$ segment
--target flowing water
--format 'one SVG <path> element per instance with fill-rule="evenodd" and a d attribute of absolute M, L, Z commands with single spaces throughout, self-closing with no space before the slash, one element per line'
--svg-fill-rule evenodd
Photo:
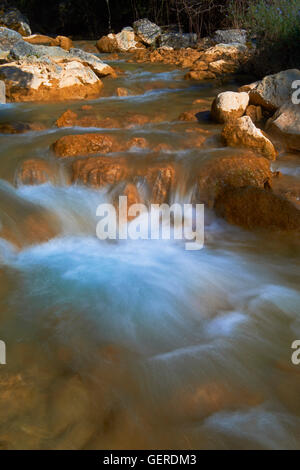
<path fill-rule="evenodd" d="M 29 186 L 17 184 L 16 176 L 21 163 L 28 158 L 41 158 L 58 165 L 49 146 L 64 134 L 87 132 L 83 128 L 57 129 L 53 123 L 67 109 L 80 110 L 82 102 L 53 104 L 10 104 L 0 109 L 0 122 L 40 122 L 46 129 L 13 135 L 0 134 L 0 221 L 8 225 L 19 248 L 0 238 L 0 337 L 7 345 L 7 365 L 0 365 L 0 447 L 18 449 L 215 449 L 282 448 L 295 449 L 300 447 L 300 368 L 291 363 L 291 342 L 300 338 L 299 241 L 293 237 L 249 232 L 228 225 L 206 209 L 205 248 L 199 251 L 185 251 L 183 241 L 149 240 L 107 242 L 96 239 L 96 206 L 109 199 L 108 191 L 67 184 L 64 163 L 59 163 L 59 178 L 56 184 Z M 144 137 L 154 146 L 163 143 L 169 146 L 158 151 L 153 158 L 180 163 L 182 170 L 182 180 L 172 197 L 172 202 L 190 202 L 193 186 L 192 173 L 197 163 L 234 151 L 222 148 L 218 138 L 220 128 L 211 123 L 206 112 L 200 114 L 201 123 L 178 122 L 177 118 L 196 99 L 210 100 L 224 88 L 207 83 L 191 83 L 183 80 L 183 72 L 167 66 L 129 64 L 124 59 L 113 63 L 126 72 L 115 81 L 106 80 L 104 96 L 89 103 L 95 114 L 120 118 L 129 112 L 160 117 L 159 121 L 128 129 L 96 129 L 95 132 L 110 132 L 127 138 Z M 210 132 L 209 144 L 202 149 L 188 144 L 191 133 L 198 126 Z M 132 148 L 125 154 L 132 164 L 147 162 L 153 155 L 145 149 Z M 297 159 L 287 156 L 275 164 L 281 171 L 297 176 Z M 50 241 L 39 243 L 33 237 L 40 227 L 54 233 Z M 109 96 L 116 86 L 128 87 L 134 95 L 129 97 Z M 229 83 L 225 88 L 236 89 L 238 83 Z"/>

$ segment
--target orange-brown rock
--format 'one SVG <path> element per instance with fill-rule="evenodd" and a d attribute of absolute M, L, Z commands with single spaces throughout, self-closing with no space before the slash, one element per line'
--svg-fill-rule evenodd
<path fill-rule="evenodd" d="M 80 127 L 107 128 L 119 128 L 119 123 L 117 119 L 108 117 L 103 119 L 95 117 L 94 115 L 86 115 L 79 118 L 78 114 L 70 110 L 68 110 L 61 115 L 55 123 L 57 127 L 72 127 L 76 126 Z M 85 111 L 86 110 L 88 111 L 92 108 L 90 106 L 80 108 Z"/>
<path fill-rule="evenodd" d="M 102 53 L 113 53 L 117 51 L 119 51 L 118 43 L 117 43 L 116 39 L 108 37 L 109 36 L 102 36 L 104 37 L 100 38 L 96 44 L 98 50 Z"/>
<path fill-rule="evenodd" d="M 55 46 L 54 47 L 59 45 L 57 40 L 51 37 L 43 35 L 37 34 L 26 37 L 23 37 L 23 40 L 28 43 L 35 45 L 51 46 Z"/>
<path fill-rule="evenodd" d="M 178 119 L 180 121 L 187 122 L 191 122 L 195 121 L 196 122 L 198 121 L 197 117 L 197 113 L 192 111 L 187 111 L 189 112 L 185 112 L 181 113 Z"/>
<path fill-rule="evenodd" d="M 241 188 L 247 186 L 251 186 L 260 188 L 264 188 L 267 183 L 272 181 L 272 173 L 270 167 L 270 162 L 266 159 L 262 157 L 258 157 L 250 152 L 245 154 L 217 158 L 205 164 L 200 168 L 198 178 L 199 200 L 207 204 L 212 207 L 216 198 L 226 188 Z"/>
<path fill-rule="evenodd" d="M 33 185 L 37 185 L 46 183 L 51 181 L 52 183 L 56 182 L 57 178 L 57 169 L 55 165 L 45 160 L 37 159 L 30 159 L 23 162 L 18 172 L 17 178 L 18 184 Z"/>
<path fill-rule="evenodd" d="M 278 231 L 293 231 L 300 232 L 300 210 L 295 207 L 290 201 L 276 194 L 271 191 L 255 187 L 246 187 L 242 188 L 227 188 L 220 194 L 215 203 L 215 207 L 216 213 L 230 223 L 248 229 L 264 229 Z"/>
<path fill-rule="evenodd" d="M 114 198 L 114 203 L 117 211 L 118 213 L 119 203 L 119 196 L 126 196 L 127 198 L 127 206 L 128 210 L 127 215 L 127 221 L 132 221 L 135 217 L 136 216 L 129 215 L 129 210 L 131 206 L 137 204 L 144 203 L 144 202 L 138 190 L 136 185 L 132 183 L 127 183 L 125 187 L 122 191 L 117 193 Z"/>
<path fill-rule="evenodd" d="M 256 127 L 249 116 L 244 116 L 232 122 L 228 122 L 225 126 L 222 133 L 222 137 L 227 144 L 228 145 L 234 147 L 242 147 L 249 148 L 259 153 L 270 160 L 275 160 L 277 155 L 277 151 L 272 143 L 265 133 Z"/>
<path fill-rule="evenodd" d="M 53 149 L 56 156 L 62 158 L 69 157 L 73 157 L 81 155 L 88 155 L 100 153 L 107 153 L 114 152 L 120 150 L 120 146 L 116 139 L 116 137 L 111 135 L 98 134 L 88 133 L 90 134 L 71 135 L 65 136 L 61 138 L 53 144 Z"/>
<path fill-rule="evenodd" d="M 259 106 L 249 105 L 246 110 L 246 112 L 245 114 L 250 117 L 254 124 L 259 123 L 262 121 L 263 117 L 262 108 Z"/>
<path fill-rule="evenodd" d="M 103 156 L 103 157 L 88 158 L 76 160 L 73 164 L 73 181 L 98 188 L 110 184 L 115 184 L 127 179 L 130 173 L 125 158 L 112 158 Z"/>
<path fill-rule="evenodd" d="M 73 43 L 71 39 L 67 37 L 63 36 L 57 36 L 56 39 L 57 45 L 63 49 L 69 51 L 72 47 L 73 49 Z"/>
<path fill-rule="evenodd" d="M 6 87 L 6 94 L 9 101 L 53 101 L 73 99 L 90 99 L 99 97 L 103 84 L 101 81 L 90 68 L 86 67 L 76 60 L 65 63 L 60 63 L 59 66 L 54 62 L 42 60 L 36 61 L 25 59 L 24 60 L 7 64 L 0 65 L 0 77 L 5 81 Z"/>
<path fill-rule="evenodd" d="M 135 148 L 139 148 L 144 149 L 149 147 L 149 143 L 145 138 L 139 137 L 135 137 L 133 138 L 127 142 L 126 146 L 128 149 Z"/>

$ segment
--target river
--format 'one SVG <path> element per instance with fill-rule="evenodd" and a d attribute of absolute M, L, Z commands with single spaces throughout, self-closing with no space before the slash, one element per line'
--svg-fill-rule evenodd
<path fill-rule="evenodd" d="M 54 123 L 67 108 L 79 112 L 83 102 L 53 104 L 21 103 L 4 105 L 0 110 L 0 122 L 39 122 L 43 129 L 20 134 L 0 134 L 0 220 L 8 223 L 18 240 L 20 250 L 0 237 L 0 337 L 7 345 L 7 365 L 0 365 L 0 449 L 300 449 L 300 370 L 291 363 L 291 342 L 300 338 L 299 241 L 292 236 L 264 233 L 248 232 L 219 219 L 207 208 L 205 214 L 205 247 L 199 251 L 184 250 L 184 241 L 151 240 L 101 241 L 96 238 L 96 206 L 108 200 L 108 189 L 98 190 L 79 185 L 68 185 L 63 162 L 59 166 L 57 182 L 33 186 L 22 185 L 18 180 L 18 168 L 28 158 L 41 158 L 57 166 L 50 145 L 63 135 L 88 132 L 82 128 L 55 128 Z M 178 121 L 178 116 L 189 109 L 196 98 L 211 101 L 216 94 L 226 89 L 237 90 L 238 81 L 224 85 L 184 81 L 184 72 L 170 66 L 128 63 L 122 55 L 120 60 L 110 63 L 126 72 L 114 80 L 106 79 L 103 97 L 83 104 L 92 105 L 93 114 L 121 118 L 129 112 L 160 117 L 158 121 L 127 129 L 96 129 L 92 131 L 121 135 L 127 138 L 144 137 L 152 146 L 165 144 L 155 157 L 164 162 L 179 162 L 184 170 L 177 188 L 171 196 L 172 202 L 190 203 L 193 187 L 192 169 L 201 162 L 232 151 L 219 143 L 220 126 L 211 123 L 207 112 L 201 113 L 201 128 L 209 132 L 210 142 L 204 149 L 190 145 L 189 135 L 200 123 Z M 57 235 L 47 242 L 33 243 L 24 232 L 27 221 L 39 219 Z M 300 178 L 295 159 L 287 157 L 273 164 L 273 168 Z M 146 149 L 132 148 L 123 154 L 133 162 L 146 163 L 153 155 Z M 133 96 L 122 97 L 110 96 L 116 86 L 129 88 Z"/>

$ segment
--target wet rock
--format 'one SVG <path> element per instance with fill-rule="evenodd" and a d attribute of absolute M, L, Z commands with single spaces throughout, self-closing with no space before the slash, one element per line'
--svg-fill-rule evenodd
<path fill-rule="evenodd" d="M 23 60 L 14 62 L 0 66 L 0 78 L 5 81 L 7 90 L 6 94 L 9 101 L 44 101 L 74 99 L 91 99 L 99 96 L 103 85 L 100 80 L 91 69 L 74 60 L 69 62 L 58 65 L 49 59 L 25 59 Z"/>
<path fill-rule="evenodd" d="M 276 74 L 267 76 L 249 91 L 250 100 L 250 104 L 261 106 L 267 110 L 273 112 L 283 105 L 287 102 L 292 103 L 292 94 L 296 91 L 292 87 L 292 83 L 295 81 L 300 80 L 300 70 L 296 69 L 289 69 Z"/>
<path fill-rule="evenodd" d="M 222 136 L 227 145 L 234 147 L 243 147 L 252 149 L 270 160 L 276 160 L 277 153 L 274 146 L 265 133 L 256 127 L 249 116 L 243 116 L 235 121 L 227 123 L 223 129 Z"/>
<path fill-rule="evenodd" d="M 117 141 L 115 137 L 111 135 L 98 134 L 94 134 L 90 134 L 72 135 L 65 136 L 61 138 L 53 144 L 53 149 L 56 156 L 61 158 L 68 157 L 73 157 L 81 155 L 87 155 L 101 153 L 107 153 L 114 152 L 120 150 L 120 146 Z"/>
<path fill-rule="evenodd" d="M 74 162 L 72 166 L 73 170 L 73 182 L 82 183 L 80 184 L 88 185 L 92 187 L 99 188 L 108 184 L 115 184 L 127 179 L 130 173 L 125 159 L 121 158 L 97 157 L 91 158 L 80 159 Z"/>
<path fill-rule="evenodd" d="M 214 101 L 212 105 L 211 112 L 213 119 L 218 122 L 222 123 L 239 118 L 239 117 L 243 116 L 247 108 L 249 101 L 249 95 L 246 93 L 237 93 L 228 91 L 219 94 Z"/>
<path fill-rule="evenodd" d="M 114 118 L 108 117 L 102 119 L 98 118 L 93 115 L 86 115 L 79 118 L 78 114 L 70 110 L 68 110 L 61 115 L 55 123 L 57 127 L 72 127 L 76 126 L 83 127 L 106 128 L 117 128 L 121 126 L 118 120 Z M 89 107 L 82 107 L 83 110 L 89 111 L 92 108 L 88 106 Z"/>
<path fill-rule="evenodd" d="M 245 45 L 247 41 L 247 31 L 242 29 L 230 29 L 226 30 L 218 30 L 214 33 L 213 38 L 214 41 L 218 44 L 222 43 L 225 44 L 229 44 L 236 43 Z"/>
<path fill-rule="evenodd" d="M 262 121 L 263 117 L 262 108 L 259 106 L 249 105 L 246 110 L 245 114 L 250 117 L 254 124 L 259 123 Z"/>
<path fill-rule="evenodd" d="M 258 81 L 256 82 L 252 82 L 254 83 L 244 85 L 239 88 L 238 91 L 239 92 L 247 92 L 247 93 L 254 89 L 255 88 L 256 88 L 259 82 Z"/>
<path fill-rule="evenodd" d="M 209 66 L 208 63 L 202 60 L 198 60 L 193 63 L 193 67 L 192 70 L 195 71 L 207 71 Z"/>
<path fill-rule="evenodd" d="M 188 122 L 196 122 L 198 121 L 197 117 L 197 113 L 192 111 L 189 111 L 181 113 L 178 119 L 179 121 Z"/>
<path fill-rule="evenodd" d="M 103 77 L 109 75 L 116 76 L 116 74 L 113 69 L 113 68 L 106 64 L 96 56 L 87 52 L 83 51 L 80 49 L 70 48 L 70 56 L 75 59 L 80 61 L 84 65 L 89 66 L 98 77 Z"/>
<path fill-rule="evenodd" d="M 131 139 L 126 143 L 127 150 L 128 149 L 133 149 L 135 148 L 144 149 L 149 147 L 149 143 L 145 138 L 139 137 L 135 137 Z"/>
<path fill-rule="evenodd" d="M 170 33 L 165 33 L 161 35 L 159 39 L 159 43 L 160 47 L 164 48 L 177 49 L 187 48 L 195 46 L 197 42 L 197 35 L 195 34 L 188 34 L 190 33 L 185 34 L 181 33 L 169 32 Z"/>
<path fill-rule="evenodd" d="M 9 8 L 0 13 L 0 25 L 16 31 L 23 36 L 31 36 L 31 31 L 28 20 L 18 9 L 14 8 Z"/>
<path fill-rule="evenodd" d="M 55 165 L 51 164 L 47 161 L 39 159 L 30 159 L 23 162 L 18 172 L 17 180 L 18 184 L 31 185 L 38 185 L 43 184 L 49 182 L 55 183 L 57 180 L 57 169 Z"/>
<path fill-rule="evenodd" d="M 22 36 L 17 32 L 12 30 L 5 27 L 0 27 L 0 50 L 9 52 L 14 45 L 20 41 L 22 41 Z"/>
<path fill-rule="evenodd" d="M 269 121 L 267 125 L 267 129 L 271 134 L 280 139 L 286 148 L 293 150 L 300 151 L 300 110 L 299 105 L 295 105 L 287 103 L 281 107 Z"/>
<path fill-rule="evenodd" d="M 240 226 L 246 229 L 264 229 L 278 231 L 300 231 L 300 211 L 288 200 L 276 194 L 271 191 L 255 187 L 247 187 L 237 189 L 227 188 L 220 194 L 215 203 L 215 209 L 217 214 L 225 219 L 229 223 Z"/>
<path fill-rule="evenodd" d="M 147 19 L 141 19 L 133 23 L 133 28 L 136 34 L 143 43 L 150 46 L 155 44 L 157 40 L 161 34 L 161 28 Z"/>
<path fill-rule="evenodd" d="M 272 180 L 272 173 L 270 169 L 270 162 L 265 158 L 257 156 L 249 152 L 249 153 L 224 157 L 220 157 L 208 162 L 201 167 L 199 171 L 198 181 L 199 195 L 198 199 L 212 207 L 219 194 L 226 188 L 241 188 L 247 186 L 251 186 L 260 188 L 264 188 L 266 183 Z"/>
<path fill-rule="evenodd" d="M 5 104 L 6 102 L 6 90 L 5 83 L 4 81 L 0 81 L 0 104 Z"/>

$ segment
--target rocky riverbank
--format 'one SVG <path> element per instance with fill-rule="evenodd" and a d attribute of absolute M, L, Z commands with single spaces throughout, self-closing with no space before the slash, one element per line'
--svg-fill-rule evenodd
<path fill-rule="evenodd" d="M 281 179 L 280 172 L 272 172 L 271 165 L 281 151 L 300 151 L 299 108 L 291 103 L 294 83 L 300 79 L 300 71 L 296 69 L 282 72 L 242 87 L 237 91 L 226 91 L 218 94 L 211 104 L 202 100 L 195 100 L 190 109 L 178 116 L 177 121 L 194 124 L 191 129 L 187 129 L 186 138 L 182 143 L 182 148 L 209 149 L 219 145 L 241 149 L 239 154 L 209 162 L 197 170 L 193 201 L 205 203 L 228 221 L 247 228 L 261 228 L 299 231 L 299 192 L 277 181 Z M 152 116 L 132 113 L 97 116 L 91 104 L 76 112 L 68 109 L 56 120 L 55 127 L 72 130 L 71 135 L 66 135 L 54 142 L 51 148 L 56 158 L 71 161 L 64 164 L 68 182 L 86 184 L 97 188 L 122 184 L 124 193 L 131 192 L 133 200 L 143 200 L 136 183 L 142 179 L 149 188 L 149 203 L 168 202 L 170 194 L 175 191 L 179 176 L 182 171 L 181 165 L 171 161 L 160 164 L 152 161 L 142 168 L 131 167 L 131 163 L 122 157 L 113 158 L 108 155 L 125 152 L 133 148 L 146 150 L 154 155 L 160 152 L 172 152 L 172 144 L 159 142 L 153 145 L 144 137 L 135 136 L 130 139 L 108 133 L 94 133 L 98 129 L 129 129 L 166 121 L 166 116 L 159 112 Z M 117 71 L 94 54 L 74 46 L 71 40 L 62 36 L 54 38 L 38 35 L 23 37 L 16 31 L 1 26 L 0 31 L 1 68 L 0 102 L 32 102 L 95 99 L 103 92 L 103 77 L 117 78 Z M 185 75 L 185 80 L 210 81 L 235 75 L 242 70 L 252 52 L 253 45 L 247 41 L 247 32 L 240 30 L 217 31 L 213 37 L 197 41 L 196 36 L 165 33 L 156 25 L 144 19 L 114 35 L 110 34 L 96 42 L 100 53 L 110 53 L 107 57 L 109 61 L 119 59 L 117 54 L 131 53 L 123 57 L 130 63 L 166 64 L 190 70 Z M 28 159 L 20 168 L 18 180 L 24 184 L 38 184 L 57 180 L 52 166 L 37 159 Z M 0 130 L 6 133 L 26 132 L 44 128 L 38 123 L 1 123 Z M 200 126 L 202 113 L 210 113 L 212 121 L 224 126 L 218 134 Z M 135 91 L 116 85 L 115 96 L 130 97 Z M 74 128 L 86 128 L 86 133 L 75 134 Z M 272 205 L 281 209 L 281 217 L 271 209 Z"/>

